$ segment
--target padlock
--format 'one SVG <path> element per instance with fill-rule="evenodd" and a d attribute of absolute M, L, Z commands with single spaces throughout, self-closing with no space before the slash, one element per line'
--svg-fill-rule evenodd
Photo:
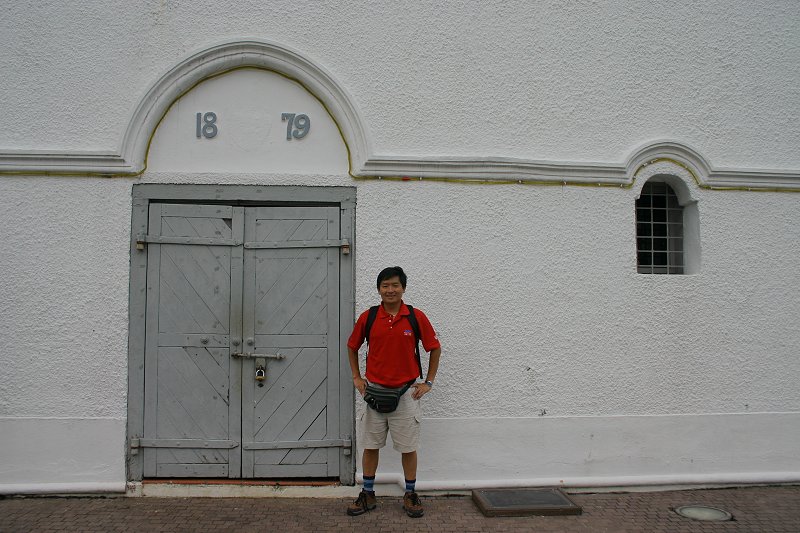
<path fill-rule="evenodd" d="M 266 377 L 265 370 L 265 369 L 260 367 L 256 369 L 255 378 L 256 380 L 260 382 L 264 381 Z"/>

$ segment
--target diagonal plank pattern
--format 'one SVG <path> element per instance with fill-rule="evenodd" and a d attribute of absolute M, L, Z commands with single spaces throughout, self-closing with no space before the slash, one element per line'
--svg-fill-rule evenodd
<path fill-rule="evenodd" d="M 264 389 L 255 389 L 252 415 L 253 441 L 257 443 L 319 441 L 339 435 L 330 423 L 329 358 L 331 354 L 327 342 L 332 322 L 329 313 L 331 272 L 329 250 L 325 248 L 276 248 L 252 249 L 254 296 L 254 333 L 259 342 L 259 351 L 280 352 L 286 359 L 268 362 L 267 378 Z M 338 229 L 332 225 L 324 209 L 314 212 L 299 210 L 263 209 L 255 216 L 252 231 L 247 239 L 263 242 L 321 241 L 338 237 Z M 311 475 L 324 477 L 334 465 L 329 463 L 333 454 L 326 448 L 282 448 L 254 451 L 252 462 L 255 476 Z M 307 338 L 299 347 L 293 347 L 293 339 Z"/>
<path fill-rule="evenodd" d="M 157 314 L 146 318 L 157 326 L 148 330 L 157 338 L 150 340 L 146 363 L 152 370 L 146 375 L 156 381 L 150 384 L 151 401 L 144 417 L 151 420 L 145 437 L 163 442 L 179 439 L 183 441 L 182 447 L 160 447 L 146 451 L 146 456 L 154 457 L 155 475 L 206 475 L 210 472 L 221 474 L 228 470 L 208 470 L 207 465 L 227 465 L 231 451 L 223 448 L 204 448 L 204 441 L 229 440 L 231 358 L 226 340 L 230 332 L 231 300 L 231 248 L 219 246 L 162 244 L 149 249 L 155 271 L 150 271 L 159 290 L 148 295 L 157 299 Z M 156 223 L 157 234 L 164 237 L 195 238 L 231 238 L 230 208 L 211 206 L 159 205 L 160 218 Z M 198 442 L 194 447 L 186 442 Z"/>
<path fill-rule="evenodd" d="M 152 234 L 172 239 L 171 243 L 148 245 L 148 296 L 145 389 L 145 476 L 262 477 L 339 476 L 339 453 L 339 425 L 338 392 L 338 250 L 327 243 L 339 238 L 339 209 L 334 207 L 245 207 L 179 204 L 153 204 L 150 220 Z M 260 354 L 280 354 L 282 358 L 265 358 L 265 381 L 255 381 L 256 357 L 231 358 L 232 351 Z M 248 247 L 244 242 L 269 242 L 265 247 Z"/>

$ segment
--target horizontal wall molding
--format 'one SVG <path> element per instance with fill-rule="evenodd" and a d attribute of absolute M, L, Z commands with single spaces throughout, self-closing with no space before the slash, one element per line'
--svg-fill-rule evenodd
<path fill-rule="evenodd" d="M 0 150 L 0 175 L 67 175 L 113 177 L 138 176 L 146 170 L 149 145 L 155 130 L 174 102 L 198 84 L 212 77 L 241 68 L 258 68 L 276 72 L 298 82 L 321 102 L 338 126 L 347 149 L 351 176 L 357 179 L 426 179 L 555 184 L 576 184 L 630 187 L 645 167 L 654 162 L 669 161 L 688 170 L 700 187 L 714 189 L 771 190 L 800 192 L 800 170 L 760 169 L 739 169 L 715 167 L 697 151 L 681 141 L 659 139 L 649 140 L 634 148 L 626 160 L 618 163 L 553 161 L 496 157 L 433 157 L 376 155 L 372 152 L 369 133 L 351 96 L 327 71 L 295 50 L 277 43 L 256 39 L 245 38 L 216 44 L 197 51 L 162 75 L 148 90 L 131 116 L 120 147 L 116 152 L 90 152 L 34 150 Z"/>

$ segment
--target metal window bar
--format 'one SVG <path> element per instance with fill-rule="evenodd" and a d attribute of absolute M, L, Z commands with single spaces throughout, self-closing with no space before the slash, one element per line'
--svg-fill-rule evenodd
<path fill-rule="evenodd" d="M 649 182 L 644 185 L 640 198 L 636 202 L 637 258 L 637 272 L 649 274 L 684 274 L 683 234 L 683 208 L 678 202 L 677 196 L 674 191 L 668 184 L 660 182 Z"/>

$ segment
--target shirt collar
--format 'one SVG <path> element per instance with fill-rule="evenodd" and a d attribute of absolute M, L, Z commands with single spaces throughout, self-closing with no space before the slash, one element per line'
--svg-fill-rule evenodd
<path fill-rule="evenodd" d="M 405 303 L 401 300 L 401 305 L 397 315 L 399 317 L 410 315 L 408 308 Z M 388 312 L 384 308 L 382 302 L 379 308 L 378 313 L 378 317 L 382 319 L 386 319 L 390 316 Z"/>

